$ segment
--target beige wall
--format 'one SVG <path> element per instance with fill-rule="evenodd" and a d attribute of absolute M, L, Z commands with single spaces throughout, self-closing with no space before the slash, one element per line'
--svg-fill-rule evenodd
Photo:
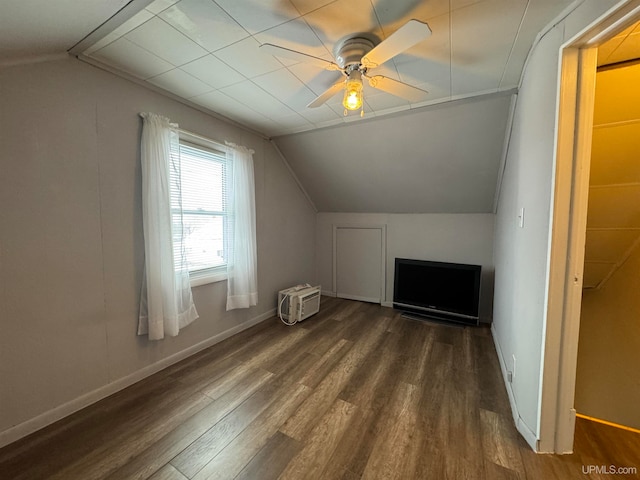
<path fill-rule="evenodd" d="M 556 120 L 559 85 L 559 54 L 561 46 L 616 4 L 618 0 L 586 0 L 575 4 L 576 9 L 552 23 L 531 50 L 521 80 L 497 211 L 494 250 L 495 272 L 495 289 L 493 319 L 493 333 L 514 418 L 518 429 L 533 449 L 548 449 L 554 442 L 555 415 L 543 415 L 547 391 L 552 392 L 557 388 L 557 365 L 545 365 L 545 356 L 557 354 L 552 349 L 557 339 L 551 337 L 556 331 L 547 322 L 547 302 L 549 271 L 549 236 L 552 219 L 555 160 Z M 523 228 L 519 225 L 519 211 L 525 209 Z M 507 381 L 507 371 L 515 371 L 512 381 Z"/>
<path fill-rule="evenodd" d="M 274 308 L 276 291 L 289 285 L 314 280 L 315 213 L 269 142 L 258 136 L 113 75 L 73 59 L 0 69 L 0 445 L 73 411 L 255 321 L 270 315 Z M 256 181 L 259 303 L 255 308 L 225 313 L 226 281 L 194 288 L 194 296 L 200 318 L 176 336 L 156 343 L 135 335 L 144 256 L 141 217 L 141 178 L 139 156 L 140 119 L 137 112 L 150 111 L 168 116 L 182 128 L 221 141 L 231 141 L 254 149 Z"/>
<path fill-rule="evenodd" d="M 598 289 L 587 289 L 583 291 L 575 398 L 575 407 L 578 413 L 640 429 L 640 375 L 637 370 L 640 363 L 640 297 L 638 293 L 640 282 L 640 250 L 636 244 L 631 255 Z M 640 79 L 640 65 L 603 71 L 597 74 L 596 101 L 594 122 L 597 127 L 594 133 L 592 154 L 591 183 L 597 187 L 598 198 L 590 197 L 589 213 L 587 227 L 607 226 L 607 235 L 622 234 L 633 235 L 621 252 L 616 252 L 616 242 L 597 242 L 598 251 L 593 245 L 589 256 L 600 259 L 611 256 L 613 261 L 624 261 L 624 251 L 638 241 L 638 232 L 627 227 L 637 227 L 640 207 L 635 201 L 637 194 L 631 199 L 625 197 L 629 190 L 636 191 L 640 175 L 640 159 L 638 155 L 640 115 L 640 100 L 637 94 L 637 86 Z M 587 244 L 589 248 L 589 237 L 597 233 L 587 230 Z M 603 190 L 608 196 L 603 199 Z M 606 265 L 609 272 L 612 265 Z"/>
<path fill-rule="evenodd" d="M 331 292 L 333 279 L 333 225 L 386 225 L 386 293 L 383 303 L 389 306 L 393 303 L 394 269 L 395 257 L 458 263 L 478 264 L 483 267 L 479 318 L 483 322 L 491 322 L 493 291 L 493 246 L 494 214 L 372 214 L 350 213 L 319 213 L 317 217 L 316 250 L 317 277 L 325 292 Z"/>

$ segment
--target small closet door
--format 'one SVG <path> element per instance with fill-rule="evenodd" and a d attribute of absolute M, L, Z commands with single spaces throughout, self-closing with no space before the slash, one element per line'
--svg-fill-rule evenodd
<path fill-rule="evenodd" d="M 384 262 L 385 234 L 384 227 L 352 227 L 334 226 L 334 288 L 337 296 L 342 298 L 382 304 L 384 279 Z"/>

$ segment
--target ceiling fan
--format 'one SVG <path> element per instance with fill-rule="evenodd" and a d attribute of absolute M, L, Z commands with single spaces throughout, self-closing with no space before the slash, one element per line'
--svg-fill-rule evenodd
<path fill-rule="evenodd" d="M 427 24 L 413 18 L 384 40 L 380 42 L 375 36 L 366 34 L 356 34 L 348 37 L 337 43 L 334 49 L 334 62 L 283 47 L 266 43 L 259 47 L 275 56 L 289 58 L 317 65 L 329 70 L 340 71 L 345 76 L 306 106 L 310 108 L 319 107 L 339 92 L 344 90 L 343 106 L 347 115 L 347 110 L 360 110 L 363 117 L 363 78 L 367 79 L 370 86 L 412 102 L 424 101 L 429 92 L 399 81 L 379 75 L 371 75 L 370 71 L 381 65 L 390 59 L 430 36 L 432 32 Z"/>

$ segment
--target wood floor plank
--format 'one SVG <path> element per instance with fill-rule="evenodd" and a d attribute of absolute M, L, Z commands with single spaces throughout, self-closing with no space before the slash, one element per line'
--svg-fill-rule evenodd
<path fill-rule="evenodd" d="M 486 460 L 513 471 L 523 471 L 523 466 L 521 457 L 517 442 L 517 438 L 513 433 L 511 426 L 511 420 L 503 415 L 488 410 L 480 409 L 480 415 L 482 434 L 482 442 L 484 453 Z"/>
<path fill-rule="evenodd" d="M 311 388 L 315 388 L 342 359 L 353 346 L 353 342 L 343 339 L 339 339 L 336 344 L 321 356 L 318 359 L 313 369 L 311 369 L 300 379 L 300 383 L 304 384 Z"/>
<path fill-rule="evenodd" d="M 414 430 L 417 418 L 420 398 L 420 389 L 414 385 L 400 382 L 397 386 L 388 410 L 384 424 L 380 432 L 362 476 L 362 480 L 384 479 L 393 480 L 413 477 L 413 471 L 409 472 L 404 471 L 409 462 L 410 452 L 414 443 Z"/>
<path fill-rule="evenodd" d="M 428 325 L 409 320 L 405 322 L 404 328 L 400 331 L 399 340 L 399 354 L 405 358 L 405 365 L 401 374 L 401 381 L 415 385 L 421 385 L 430 379 L 427 373 L 430 364 L 428 363 L 435 340 L 434 329 Z"/>
<path fill-rule="evenodd" d="M 224 418 L 209 429 L 171 461 L 172 465 L 189 478 L 194 476 L 208 463 L 263 413 L 270 408 L 276 407 L 287 396 L 298 388 L 295 376 L 281 376 L 267 384 L 253 394 Z"/>
<path fill-rule="evenodd" d="M 221 397 L 233 388 L 237 388 L 238 384 L 249 386 L 256 377 L 265 377 L 265 379 L 273 375 L 273 373 L 246 363 L 238 363 L 236 366 L 229 370 L 228 374 L 221 377 L 217 378 L 202 388 L 201 392 L 214 400 Z"/>
<path fill-rule="evenodd" d="M 372 324 L 368 331 L 362 332 L 362 337 L 340 360 L 337 364 L 318 385 L 313 392 L 292 417 L 288 419 L 281 429 L 282 432 L 295 439 L 301 441 L 312 429 L 320 418 L 330 407 L 348 380 L 356 371 L 369 352 L 377 348 L 386 334 L 386 324 L 380 323 Z"/>
<path fill-rule="evenodd" d="M 98 438 L 105 428 L 104 419 L 109 418 L 122 423 L 125 429 L 129 419 L 135 418 L 144 413 L 144 406 L 155 396 L 172 391 L 173 383 L 170 379 L 161 378 L 154 381 L 147 379 L 109 397 L 48 427 L 5 448 L 0 450 L 0 462 L 4 468 L 0 470 L 0 479 L 6 473 L 6 478 L 15 479 L 43 476 L 45 472 L 55 471 L 73 461 L 75 457 L 87 454 L 100 445 Z M 115 425 L 111 429 L 116 434 L 124 429 Z M 39 462 L 30 462 L 31 458 L 39 458 Z"/>
<path fill-rule="evenodd" d="M 237 334 L 30 436 L 0 450 L 0 480 L 138 480 L 233 479 L 237 480 L 287 478 L 356 480 L 366 478 L 505 480 L 588 480 L 640 478 L 637 473 L 614 476 L 584 469 L 590 466 L 640 467 L 640 435 L 582 419 L 576 421 L 575 453 L 567 456 L 535 454 L 516 430 L 489 327 L 455 327 L 402 317 L 399 312 L 372 304 L 322 297 L 320 313 L 293 327 L 285 326 L 275 317 Z"/>
<path fill-rule="evenodd" d="M 381 424 L 386 415 L 395 387 L 399 380 L 398 375 L 398 363 L 387 349 L 383 348 L 372 351 L 363 363 L 352 382 L 348 383 L 339 395 L 340 398 L 357 406 L 359 410 L 358 415 L 354 416 L 347 432 L 343 437 L 339 446 L 334 453 L 323 475 L 327 478 L 339 478 L 346 475 L 351 476 L 356 475 L 359 479 L 364 470 L 381 430 Z M 373 360 L 380 350 L 384 354 Z"/>
<path fill-rule="evenodd" d="M 189 480 L 172 466 L 168 464 L 154 474 L 148 479 L 151 480 Z M 127 477 L 119 477 L 122 478 L 129 478 Z"/>
<path fill-rule="evenodd" d="M 267 442 L 263 448 L 256 454 L 242 471 L 236 476 L 234 480 L 274 480 L 278 479 L 283 471 L 289 463 L 298 453 L 302 447 L 301 443 L 285 435 L 280 432 L 276 432 Z"/>
<path fill-rule="evenodd" d="M 304 442 L 304 446 L 300 451 L 291 461 L 279 477 L 280 480 L 292 480 L 320 478 L 328 478 L 322 474 L 327 463 L 345 432 L 353 415 L 357 412 L 357 408 L 352 404 L 336 399 L 329 410 L 319 421 Z"/>
<path fill-rule="evenodd" d="M 293 412 L 308 396 L 310 392 L 309 388 L 300 384 L 294 384 L 287 395 L 275 402 L 257 419 L 253 422 L 202 469 L 192 478 L 196 480 L 219 479 L 234 479 L 259 451 L 263 448 L 284 422 Z"/>
<path fill-rule="evenodd" d="M 219 424 L 227 415 L 249 398 L 265 384 L 274 375 L 269 372 L 254 370 L 253 375 L 237 381 L 235 385 L 219 398 L 215 400 L 163 437 L 135 456 L 132 452 L 130 461 L 113 472 L 107 479 L 111 480 L 124 479 L 144 479 L 167 463 L 215 425 Z"/>
<path fill-rule="evenodd" d="M 102 441 L 101 446 L 73 462 L 55 474 L 50 476 L 50 480 L 66 480 L 74 478 L 81 478 L 85 480 L 97 480 L 102 479 L 129 461 L 132 456 L 144 450 L 199 411 L 212 402 L 208 397 L 197 393 L 188 401 L 175 402 L 171 409 L 159 409 L 154 412 L 150 412 L 153 418 L 146 418 L 129 425 L 129 430 L 126 435 L 111 436 L 108 431 L 100 437 Z"/>

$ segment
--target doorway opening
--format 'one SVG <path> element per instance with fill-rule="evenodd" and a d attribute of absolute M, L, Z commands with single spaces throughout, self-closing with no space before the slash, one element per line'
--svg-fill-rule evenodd
<path fill-rule="evenodd" d="M 640 1 L 632 1 L 625 4 L 562 49 L 557 141 L 553 221 L 550 255 L 549 289 L 547 319 L 548 326 L 553 319 L 555 341 L 551 345 L 547 334 L 543 388 L 548 401 L 541 410 L 540 429 L 540 452 L 570 453 L 573 449 L 576 411 L 574 407 L 582 295 L 589 189 L 589 180 L 594 112 L 598 47 L 640 20 Z"/>

